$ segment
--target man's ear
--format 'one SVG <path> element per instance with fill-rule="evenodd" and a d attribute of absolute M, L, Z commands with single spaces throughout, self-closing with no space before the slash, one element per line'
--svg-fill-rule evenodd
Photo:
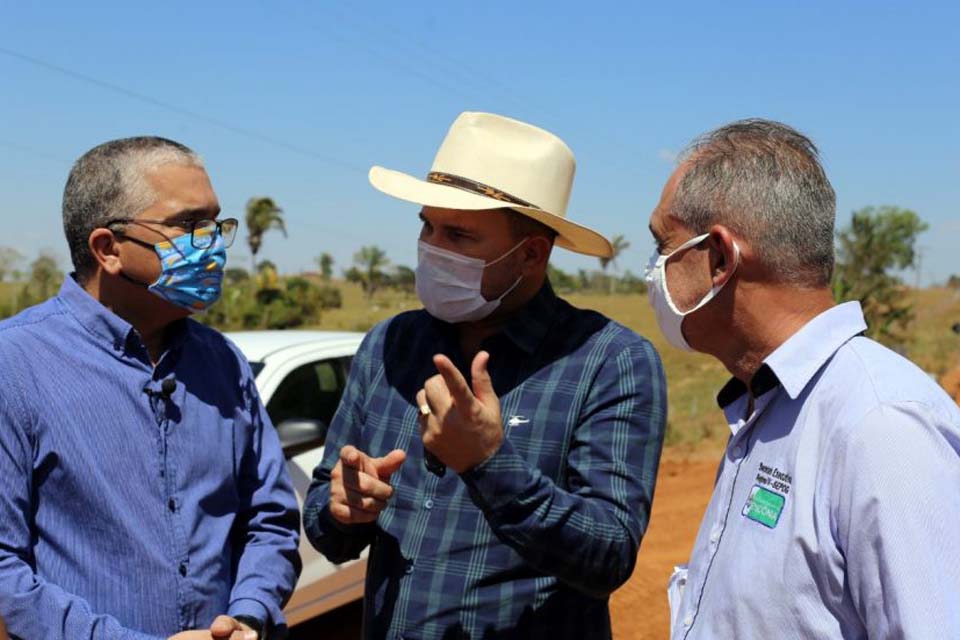
<path fill-rule="evenodd" d="M 104 272 L 115 276 L 121 273 L 122 267 L 119 255 L 119 243 L 115 235 L 109 229 L 103 228 L 98 228 L 92 231 L 88 239 L 88 248 L 99 266 Z"/>
<path fill-rule="evenodd" d="M 718 287 L 726 283 L 734 273 L 740 258 L 736 240 L 728 228 L 722 225 L 715 225 L 710 229 L 708 243 L 712 285 Z"/>
<path fill-rule="evenodd" d="M 540 235 L 528 236 L 525 243 L 519 250 L 523 262 L 524 270 L 536 271 L 545 269 L 552 251 L 553 244 L 547 237 Z"/>

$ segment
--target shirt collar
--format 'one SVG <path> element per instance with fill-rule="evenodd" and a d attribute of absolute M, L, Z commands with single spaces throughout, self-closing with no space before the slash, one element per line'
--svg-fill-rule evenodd
<path fill-rule="evenodd" d="M 749 388 L 736 378 L 731 379 L 721 390 L 717 398 L 720 407 L 726 407 L 749 390 L 757 397 L 777 386 L 782 386 L 791 399 L 796 399 L 816 374 L 841 346 L 867 329 L 860 303 L 854 301 L 835 306 L 812 319 L 767 357 L 752 379 Z"/>
<path fill-rule="evenodd" d="M 503 331 L 504 335 L 528 354 L 533 354 L 540 346 L 556 318 L 558 310 L 558 299 L 547 279 L 536 295 L 505 324 Z"/>
<path fill-rule="evenodd" d="M 120 351 L 124 350 L 130 335 L 134 330 L 130 324 L 115 314 L 88 293 L 75 279 L 75 274 L 70 274 L 62 283 L 58 296 L 60 300 L 81 325 L 96 337 L 110 344 L 115 350 Z"/>
<path fill-rule="evenodd" d="M 115 351 L 124 352 L 133 344 L 143 346 L 138 333 L 132 325 L 111 311 L 87 292 L 75 279 L 75 274 L 70 274 L 62 283 L 58 296 L 60 300 L 83 327 L 96 337 L 110 345 Z M 190 323 L 186 318 L 173 323 L 168 327 L 166 351 L 179 349 L 190 334 Z"/>

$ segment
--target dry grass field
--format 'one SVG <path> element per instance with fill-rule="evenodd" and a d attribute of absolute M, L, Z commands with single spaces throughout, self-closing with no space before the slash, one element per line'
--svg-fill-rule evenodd
<path fill-rule="evenodd" d="M 716 445 L 726 440 L 727 429 L 714 401 L 715 394 L 730 375 L 721 365 L 708 356 L 682 352 L 667 345 L 658 330 L 654 315 L 644 295 L 571 294 L 565 297 L 574 305 L 599 311 L 650 339 L 661 353 L 668 382 L 668 422 L 667 445 L 688 450 L 701 444 Z M 960 366 L 960 336 L 951 331 L 952 324 L 960 321 L 960 292 L 941 288 L 931 288 L 912 292 L 910 296 L 914 299 L 916 318 L 904 354 L 938 379 L 954 367 Z M 340 285 L 343 296 L 343 308 L 324 312 L 318 328 L 363 331 L 380 321 L 404 310 L 420 308 L 415 296 L 386 292 L 377 295 L 372 302 L 366 301 L 359 287 L 345 283 Z"/>

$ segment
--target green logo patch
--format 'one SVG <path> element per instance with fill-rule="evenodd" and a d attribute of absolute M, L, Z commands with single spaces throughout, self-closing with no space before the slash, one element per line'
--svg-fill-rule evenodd
<path fill-rule="evenodd" d="M 741 514 L 769 528 L 774 528 L 777 524 L 785 503 L 785 497 L 756 484 L 753 488 Z"/>

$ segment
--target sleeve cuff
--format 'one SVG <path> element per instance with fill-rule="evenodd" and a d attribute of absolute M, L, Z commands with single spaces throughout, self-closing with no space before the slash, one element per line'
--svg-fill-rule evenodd
<path fill-rule="evenodd" d="M 248 598 L 244 598 L 233 601 L 230 605 L 227 614 L 231 617 L 242 615 L 251 617 L 261 621 L 266 629 L 271 622 L 268 610 L 265 606 L 258 601 Z"/>
<path fill-rule="evenodd" d="M 475 504 L 485 511 L 496 511 L 509 505 L 522 495 L 530 486 L 536 484 L 540 471 L 530 466 L 527 461 L 518 454 L 509 440 L 505 438 L 496 453 L 479 465 L 460 474 Z"/>

